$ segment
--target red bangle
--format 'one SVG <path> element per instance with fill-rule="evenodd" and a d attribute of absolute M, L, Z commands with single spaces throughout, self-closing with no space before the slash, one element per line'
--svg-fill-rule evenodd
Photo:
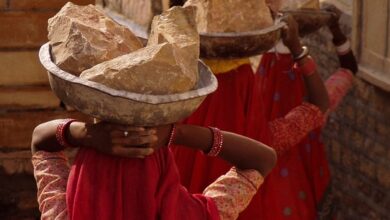
<path fill-rule="evenodd" d="M 213 134 L 213 142 L 212 146 L 210 150 L 207 154 L 209 156 L 215 157 L 218 156 L 222 149 L 223 145 L 223 136 L 221 131 L 220 130 L 220 129 L 213 127 L 209 127 Z"/>
<path fill-rule="evenodd" d="M 173 123 L 172 128 L 170 134 L 169 140 L 168 143 L 168 145 L 166 146 L 170 147 L 173 143 L 174 139 L 176 135 L 176 125 L 174 124 Z"/>
<path fill-rule="evenodd" d="M 310 76 L 313 75 L 316 71 L 317 70 L 317 66 L 314 60 L 309 56 L 308 56 L 305 63 L 301 65 L 298 65 L 298 63 L 295 63 L 293 67 L 294 73 L 295 71 L 298 75 L 299 74 L 306 76 Z"/>
<path fill-rule="evenodd" d="M 56 133 L 56 138 L 59 144 L 65 148 L 73 147 L 66 141 L 66 130 L 70 125 L 73 122 L 77 120 L 75 119 L 65 119 L 57 126 Z"/>

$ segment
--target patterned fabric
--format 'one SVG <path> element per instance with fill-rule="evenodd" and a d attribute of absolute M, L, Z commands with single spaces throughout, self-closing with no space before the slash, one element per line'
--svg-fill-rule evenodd
<path fill-rule="evenodd" d="M 56 153 L 51 153 L 42 151 L 38 151 L 33 156 L 32 161 L 34 168 L 34 175 L 37 181 L 38 195 L 38 201 L 42 219 L 50 219 L 63 220 L 68 219 L 68 215 L 66 205 L 66 189 L 69 173 L 69 166 L 66 158 L 62 152 Z M 263 181 L 263 178 L 257 170 L 239 170 L 233 167 L 232 169 L 205 189 L 204 195 L 213 200 L 220 214 L 220 220 L 227 220 L 236 219 L 239 213 L 245 209 Z"/>
<path fill-rule="evenodd" d="M 36 152 L 32 157 L 32 161 L 34 168 L 34 176 L 36 180 L 38 189 L 37 196 L 42 220 L 49 219 L 63 220 L 68 219 L 68 216 L 66 204 L 66 190 L 67 180 L 69 173 L 69 168 L 66 157 L 62 152 L 56 153 L 52 153 L 41 151 Z"/>
<path fill-rule="evenodd" d="M 213 183 L 205 189 L 204 194 L 208 197 L 213 198 L 218 209 L 220 214 L 221 220 L 228 220 L 237 219 L 239 213 L 245 209 L 248 205 L 262 183 L 263 182 L 263 178 L 260 173 L 254 170 L 239 170 L 234 167 L 224 175 L 220 177 Z"/>
<path fill-rule="evenodd" d="M 329 96 L 330 104 L 329 111 L 331 112 L 335 110 L 342 100 L 351 87 L 352 87 L 353 81 L 354 76 L 353 76 L 352 72 L 346 69 L 340 68 L 326 80 L 325 85 L 327 89 Z"/>
<path fill-rule="evenodd" d="M 270 129 L 273 136 L 273 141 L 271 145 L 277 152 L 279 155 L 289 150 L 293 146 L 297 145 L 309 132 L 323 125 L 325 120 L 324 115 L 318 107 L 314 105 L 307 103 L 303 103 L 303 104 L 291 110 L 285 117 L 276 119 L 270 122 Z"/>

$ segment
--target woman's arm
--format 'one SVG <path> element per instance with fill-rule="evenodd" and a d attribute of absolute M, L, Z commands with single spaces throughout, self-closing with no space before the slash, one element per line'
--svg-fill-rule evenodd
<path fill-rule="evenodd" d="M 327 12 L 328 10 L 332 15 L 332 16 L 328 24 L 329 30 L 331 31 L 333 38 L 333 42 L 337 49 L 340 66 L 342 68 L 350 70 L 353 74 L 356 74 L 358 70 L 358 67 L 356 59 L 351 48 L 350 42 L 341 29 L 339 21 L 341 16 L 342 12 L 334 6 L 332 5 L 331 5 L 326 8 Z"/>
<path fill-rule="evenodd" d="M 259 142 L 237 134 L 222 131 L 223 139 L 223 144 L 222 149 L 219 155 L 222 158 L 240 169 L 254 169 L 260 172 L 264 176 L 268 174 L 274 166 L 276 162 L 276 154 L 274 150 L 267 146 Z M 177 125 L 177 134 L 174 143 L 178 145 L 182 145 L 205 152 L 209 151 L 213 143 L 213 132 L 208 128 L 190 125 Z"/>
<path fill-rule="evenodd" d="M 284 29 L 282 33 L 283 41 L 285 45 L 289 48 L 293 56 L 296 61 L 296 65 L 299 67 L 303 66 L 309 62 L 312 62 L 311 58 L 304 54 L 304 50 L 300 42 L 297 22 L 293 18 L 292 16 L 287 16 L 282 20 L 288 24 Z M 329 106 L 329 100 L 327 92 L 323 82 L 321 78 L 316 69 L 312 70 L 314 71 L 307 74 L 304 74 L 304 78 L 308 96 L 308 102 L 313 104 L 320 108 L 322 112 L 326 112 Z"/>
<path fill-rule="evenodd" d="M 147 129 L 140 127 L 134 127 L 103 122 L 92 124 L 79 121 L 72 121 L 69 126 L 65 127 L 63 139 L 70 145 L 74 147 L 87 147 L 105 153 L 117 156 L 121 156 L 135 158 L 142 158 L 151 154 L 155 151 L 151 146 L 157 139 L 154 129 Z M 59 127 L 65 119 L 59 119 L 43 123 L 37 126 L 34 130 L 32 136 L 32 141 L 31 146 L 33 154 L 37 151 L 56 152 L 63 150 L 66 147 L 61 145 L 56 136 Z"/>

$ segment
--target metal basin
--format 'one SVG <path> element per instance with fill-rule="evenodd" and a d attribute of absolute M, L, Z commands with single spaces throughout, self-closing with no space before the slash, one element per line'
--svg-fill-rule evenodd
<path fill-rule="evenodd" d="M 235 58 L 248 57 L 260 54 L 265 52 L 272 48 L 278 41 L 281 35 L 281 28 L 285 25 L 283 22 L 279 22 L 271 27 L 255 31 L 236 33 L 200 33 L 200 49 L 202 58 L 225 58 L 223 59 Z"/>
<path fill-rule="evenodd" d="M 54 93 L 66 104 L 73 107 L 83 113 L 99 119 L 116 123 L 126 124 L 138 126 L 152 126 L 173 123 L 181 120 L 187 117 L 198 108 L 207 95 L 213 92 L 217 89 L 217 80 L 208 67 L 199 60 L 199 80 L 198 84 L 194 90 L 182 93 L 166 95 L 147 95 L 111 89 L 101 84 L 80 78 L 73 75 L 60 69 L 52 62 L 49 43 L 45 43 L 40 49 L 39 54 L 40 61 L 47 71 L 51 87 Z"/>
<path fill-rule="evenodd" d="M 314 32 L 326 25 L 331 17 L 331 13 L 327 12 L 323 10 L 313 9 L 300 9 L 296 10 L 290 10 L 282 11 L 283 14 L 291 14 L 298 23 L 299 25 L 299 32 L 301 36 L 305 36 L 306 35 Z"/>

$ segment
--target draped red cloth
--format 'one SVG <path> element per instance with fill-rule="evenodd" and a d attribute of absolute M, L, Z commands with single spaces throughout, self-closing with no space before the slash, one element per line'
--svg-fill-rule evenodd
<path fill-rule="evenodd" d="M 316 219 L 318 206 L 322 201 L 325 192 L 329 184 L 330 176 L 328 164 L 323 144 L 320 137 L 320 129 L 311 132 L 311 133 L 296 146 L 291 146 L 290 150 L 282 155 L 278 155 L 278 163 L 271 173 L 266 179 L 260 190 L 260 194 L 263 199 L 261 202 L 261 219 L 269 219 L 276 220 L 281 219 L 302 220 L 309 220 Z M 264 102 L 267 107 L 265 113 L 268 121 L 271 121 L 286 114 L 295 107 L 302 104 L 305 94 L 304 83 L 303 78 L 292 71 L 293 61 L 290 54 L 265 53 L 263 56 L 256 75 L 258 78 L 263 95 Z"/>
<path fill-rule="evenodd" d="M 255 139 L 260 140 L 264 143 L 269 143 L 269 132 L 263 112 L 264 108 L 260 88 L 256 85 L 255 76 L 249 64 L 244 64 L 235 69 L 225 73 L 216 74 L 218 81 L 218 87 L 217 91 L 207 97 L 201 105 L 184 123 L 217 127 L 223 130 L 229 131 L 248 136 Z M 197 193 L 201 192 L 218 177 L 226 172 L 232 165 L 218 158 L 207 157 L 203 153 L 194 151 L 190 149 L 182 147 L 174 147 L 173 151 L 183 185 L 187 187 L 190 192 Z M 260 215 L 258 205 L 260 202 L 260 195 L 256 194 L 248 208 L 240 215 L 240 219 L 256 219 Z"/>
<path fill-rule="evenodd" d="M 120 158 L 102 154 L 89 149 L 80 149 L 72 166 L 68 182 L 67 195 L 67 204 L 70 219 L 77 220 L 93 219 L 106 220 L 153 220 L 157 219 L 174 220 L 191 219 L 195 220 L 202 219 L 219 220 L 219 214 L 214 202 L 210 199 L 202 195 L 191 195 L 180 183 L 178 172 L 171 152 L 169 148 L 162 148 L 150 156 L 145 159 L 132 159 Z"/>

